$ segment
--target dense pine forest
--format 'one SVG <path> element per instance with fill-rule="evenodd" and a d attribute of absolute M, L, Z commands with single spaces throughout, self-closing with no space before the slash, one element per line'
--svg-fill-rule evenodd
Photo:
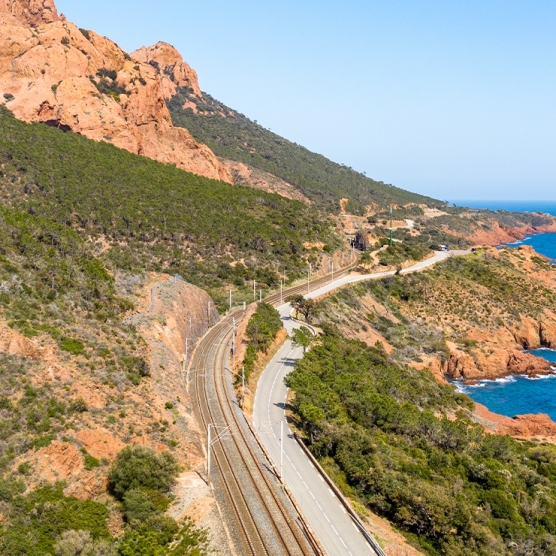
<path fill-rule="evenodd" d="M 33 215 L 38 215 L 72 228 L 82 236 L 109 246 L 102 258 L 115 268 L 140 272 L 151 270 L 180 274 L 187 280 L 208 290 L 217 300 L 225 298 L 224 286 L 232 283 L 240 289 L 254 278 L 265 289 L 279 286 L 279 271 L 287 267 L 290 280 L 304 272 L 308 262 L 317 263 L 319 253 L 304 244 L 322 244 L 329 250 L 339 245 L 339 240 L 326 216 L 299 202 L 248 188 L 207 179 L 130 153 L 103 142 L 98 143 L 72 133 L 67 133 L 39 124 L 27 124 L 14 119 L 6 109 L 0 109 L 0 197 L 5 204 Z"/>

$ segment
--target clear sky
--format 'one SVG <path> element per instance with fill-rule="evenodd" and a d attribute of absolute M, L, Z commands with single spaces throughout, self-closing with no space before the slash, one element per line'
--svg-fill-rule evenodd
<path fill-rule="evenodd" d="M 110 37 L 128 51 L 163 40 L 177 46 L 188 63 L 198 71 L 202 90 L 280 135 L 385 182 L 444 199 L 556 199 L 556 2 L 552 0 L 317 0 L 157 0 L 55 0 L 59 10 L 72 22 Z"/>

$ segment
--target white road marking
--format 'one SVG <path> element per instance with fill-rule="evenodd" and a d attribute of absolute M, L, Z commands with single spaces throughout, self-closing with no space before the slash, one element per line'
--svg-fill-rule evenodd
<path fill-rule="evenodd" d="M 327 521 L 330 523 L 330 521 L 327 515 L 325 515 L 327 514 L 323 512 L 323 514 Z M 333 526 L 332 527 L 334 530 Z"/>
<path fill-rule="evenodd" d="M 333 497 L 334 495 L 334 493 L 333 492 L 329 487 L 328 490 Z"/>

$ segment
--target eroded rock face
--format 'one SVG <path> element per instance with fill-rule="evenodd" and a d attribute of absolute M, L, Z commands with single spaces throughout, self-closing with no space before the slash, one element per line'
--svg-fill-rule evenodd
<path fill-rule="evenodd" d="M 556 440 L 556 423 L 553 422 L 548 415 L 542 414 L 537 414 L 517 415 L 512 418 L 504 416 L 491 412 L 483 405 L 476 403 L 474 413 L 475 419 L 484 426 L 487 431 L 499 434 L 507 434 L 514 437 L 527 439 L 536 438 L 553 442 Z"/>
<path fill-rule="evenodd" d="M 170 99 L 176 94 L 178 87 L 186 87 L 191 89 L 196 96 L 201 97 L 202 95 L 199 85 L 197 73 L 185 62 L 177 49 L 165 42 L 159 42 L 149 47 L 143 47 L 131 53 L 131 57 L 136 60 L 143 63 L 152 65 L 158 69 L 161 75 L 164 94 L 165 98 Z"/>
<path fill-rule="evenodd" d="M 149 64 L 134 60 L 113 42 L 90 31 L 82 32 L 74 25 L 59 18 L 52 0 L 0 0 L 0 52 L 0 99 L 20 120 L 42 122 L 66 130 L 70 130 L 97 141 L 104 140 L 124 149 L 203 176 L 232 183 L 230 174 L 207 146 L 197 143 L 186 129 L 173 127 L 165 102 L 163 76 Z M 173 64 L 173 74 L 180 84 L 185 81 L 188 66 L 182 62 Z M 177 56 L 181 59 L 178 52 L 171 58 L 171 47 L 156 49 L 168 63 Z"/>
<path fill-rule="evenodd" d="M 544 321 L 540 323 L 540 334 L 541 342 L 542 346 L 547 347 L 551 349 L 556 349 L 556 323 L 551 321 Z"/>
<path fill-rule="evenodd" d="M 526 374 L 532 376 L 552 372 L 550 363 L 539 357 L 523 352 L 524 349 L 535 349 L 541 346 L 547 347 L 556 346 L 556 323 L 548 318 L 540 323 L 529 317 L 523 316 L 513 329 L 502 327 L 495 330 L 474 329 L 467 334 L 468 339 L 476 341 L 479 347 L 468 353 L 449 342 L 450 354 L 445 373 L 452 378 L 463 378 L 467 380 L 474 380 L 491 379 L 518 374 Z"/>
<path fill-rule="evenodd" d="M 37 26 L 46 23 L 50 23 L 62 19 L 58 14 L 53 0 L 0 0 L 0 24 L 8 23 L 16 25 L 19 24 L 33 26 Z"/>

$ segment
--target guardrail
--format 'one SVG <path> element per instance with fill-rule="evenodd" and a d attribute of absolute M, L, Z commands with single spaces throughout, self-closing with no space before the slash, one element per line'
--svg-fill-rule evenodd
<path fill-rule="evenodd" d="M 292 434 L 302 450 L 312 463 L 339 500 L 352 519 L 356 527 L 357 527 L 378 556 L 386 556 L 386 555 L 376 540 L 366 529 L 353 509 L 340 490 L 330 478 L 296 433 Z"/>

